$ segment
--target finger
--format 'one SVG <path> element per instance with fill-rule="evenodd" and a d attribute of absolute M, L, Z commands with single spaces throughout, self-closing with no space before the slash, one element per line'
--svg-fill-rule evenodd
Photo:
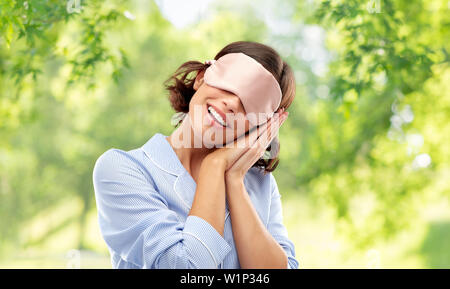
<path fill-rule="evenodd" d="M 250 165 L 251 166 L 264 156 L 264 154 L 266 150 L 267 145 L 263 145 L 255 148 L 255 151 L 252 155 L 251 153 L 251 157 L 248 161 Z"/>
<path fill-rule="evenodd" d="M 233 165 L 232 167 L 243 171 L 248 171 L 253 164 L 252 160 L 253 160 L 255 155 L 255 151 L 250 148 L 249 148 L 239 157 Z"/>
<path fill-rule="evenodd" d="M 254 146 L 260 147 L 262 150 L 262 148 L 266 148 L 270 143 L 274 136 L 276 135 L 277 125 L 275 124 L 276 121 L 273 122 L 270 128 L 266 129 L 264 133 L 259 137 Z"/>
<path fill-rule="evenodd" d="M 239 166 L 248 166 L 248 170 L 255 162 L 263 156 L 267 148 L 277 133 L 276 133 L 279 128 L 286 119 L 288 114 L 284 113 L 282 115 L 278 114 L 273 117 L 261 127 L 262 134 L 260 136 L 250 148 L 248 148 L 236 162 L 234 165 Z"/>
<path fill-rule="evenodd" d="M 271 126 L 274 121 L 279 119 L 279 117 L 284 115 L 284 110 L 283 108 L 279 110 L 282 112 L 276 112 L 267 122 L 262 125 L 258 127 L 256 127 L 249 133 L 240 137 L 235 141 L 229 143 L 233 147 L 237 147 L 241 148 L 252 147 L 255 143 L 260 135 L 262 134 Z"/>
<path fill-rule="evenodd" d="M 274 123 L 278 121 L 281 115 L 279 113 L 275 113 L 264 125 L 265 126 L 262 126 L 260 131 L 259 132 L 258 137 L 259 137 L 264 134 L 267 130 L 271 128 L 273 124 Z"/>
<path fill-rule="evenodd" d="M 272 123 L 272 125 L 270 129 L 263 135 L 260 137 L 258 146 L 261 151 L 259 158 L 261 158 L 267 150 L 272 143 L 275 137 L 278 135 L 279 129 L 284 122 L 287 118 L 287 115 L 283 116 L 282 116 L 280 120 L 278 126 L 276 123 Z"/>
<path fill-rule="evenodd" d="M 277 125 L 277 123 L 282 123 L 285 119 L 285 115 L 281 115 L 282 120 L 280 122 L 279 119 L 280 115 L 276 115 L 270 119 L 270 120 L 260 127 L 263 137 L 258 140 L 257 138 L 252 145 L 253 146 L 245 148 L 241 155 L 232 166 L 245 167 L 245 169 L 249 169 L 255 162 L 263 156 L 268 146 L 271 142 L 273 138 L 276 134 L 273 132 L 278 129 L 281 124 Z M 271 136 L 269 140 L 264 136 L 271 132 Z M 252 133 L 260 132 L 255 129 Z M 261 140 L 267 140 L 264 142 Z"/>
<path fill-rule="evenodd" d="M 259 136 L 257 141 L 259 145 L 265 148 L 270 144 L 272 140 L 277 134 L 277 132 L 282 123 L 285 119 L 285 114 L 277 114 L 271 119 L 266 128 Z"/>
<path fill-rule="evenodd" d="M 259 146 L 253 146 L 255 147 L 248 148 L 236 161 L 233 165 L 233 167 L 242 169 L 242 171 L 248 171 L 253 165 L 256 161 L 262 157 L 264 153 L 264 149 L 263 149 Z"/>
<path fill-rule="evenodd" d="M 280 120 L 279 125 L 275 125 L 275 123 L 272 124 L 270 136 L 269 135 L 266 139 L 263 135 L 262 140 L 264 140 L 265 141 L 261 141 L 259 146 L 257 147 L 258 151 L 259 152 L 255 153 L 254 158 L 249 161 L 253 164 L 263 157 L 267 151 L 268 147 L 273 144 L 272 143 L 274 139 L 278 134 L 279 129 L 283 123 L 284 123 L 287 118 L 287 114 L 283 116 L 282 116 Z M 269 152 L 269 155 L 273 156 L 272 148 Z M 264 135 L 266 136 L 269 132 Z"/>
<path fill-rule="evenodd" d="M 235 142 L 231 144 L 236 147 L 243 148 L 248 148 L 252 146 L 256 141 L 261 132 L 265 130 L 268 124 L 268 122 L 267 122 L 262 125 L 261 126 L 252 128 L 250 132 L 247 134 L 242 136 L 235 141 Z"/>

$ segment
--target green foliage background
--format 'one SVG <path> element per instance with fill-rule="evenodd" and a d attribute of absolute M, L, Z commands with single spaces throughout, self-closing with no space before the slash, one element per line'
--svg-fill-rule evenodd
<path fill-rule="evenodd" d="M 185 61 L 210 59 L 228 43 L 240 40 L 257 41 L 273 46 L 295 70 L 297 83 L 297 96 L 289 110 L 291 115 L 280 131 L 281 161 L 275 173 L 283 198 L 285 221 L 302 267 L 416 267 L 435 268 L 450 267 L 450 130 L 449 3 L 443 0 L 417 1 L 281 1 L 269 11 L 283 22 L 265 22 L 252 1 L 212 2 L 208 9 L 208 15 L 182 28 L 177 28 L 163 16 L 159 6 L 154 1 L 80 1 L 81 13 L 68 13 L 65 1 L 48 0 L 32 1 L 6 0 L 0 2 L 0 267 L 68 267 L 68 249 L 79 249 L 82 254 L 82 267 L 110 267 L 107 250 L 98 231 L 91 171 L 98 156 L 111 147 L 127 150 L 140 146 L 156 132 L 171 134 L 170 118 L 172 113 L 162 82 Z M 318 73 L 308 43 L 310 38 L 324 36 L 322 45 L 326 52 L 326 69 Z"/>

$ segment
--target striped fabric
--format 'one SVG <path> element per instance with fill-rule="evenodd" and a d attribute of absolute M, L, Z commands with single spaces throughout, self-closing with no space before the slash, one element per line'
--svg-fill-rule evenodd
<path fill-rule="evenodd" d="M 214 268 L 239 269 L 240 265 L 233 237 L 228 205 L 226 204 L 224 235 L 223 237 L 205 220 L 197 216 L 188 216 L 196 189 L 196 183 L 181 163 L 164 134 L 156 133 L 140 148 L 128 151 L 110 149 L 100 156 L 94 167 L 93 178 L 100 230 L 109 250 L 113 268 Z M 282 222 L 282 210 L 279 191 L 275 179 L 271 173 L 264 175 L 256 168 L 250 168 L 244 179 L 245 187 L 257 212 L 268 230 L 286 252 L 288 257 L 288 269 L 298 269 L 298 262 L 295 258 L 294 244 L 288 239 L 287 231 Z"/>

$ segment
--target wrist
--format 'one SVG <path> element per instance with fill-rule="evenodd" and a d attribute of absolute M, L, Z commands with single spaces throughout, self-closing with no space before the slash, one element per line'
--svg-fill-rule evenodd
<path fill-rule="evenodd" d="M 243 173 L 234 171 L 228 171 L 225 173 L 225 177 L 226 181 L 231 182 L 243 182 L 244 178 L 245 175 Z"/>

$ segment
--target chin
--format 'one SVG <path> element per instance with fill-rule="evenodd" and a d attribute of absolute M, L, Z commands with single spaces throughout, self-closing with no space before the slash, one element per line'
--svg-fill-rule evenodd
<path fill-rule="evenodd" d="M 203 129 L 203 135 L 202 137 L 204 146 L 209 148 L 216 147 L 221 147 L 230 142 L 234 141 L 234 135 L 231 135 L 229 131 L 226 133 L 222 132 L 210 127 L 206 126 Z"/>

